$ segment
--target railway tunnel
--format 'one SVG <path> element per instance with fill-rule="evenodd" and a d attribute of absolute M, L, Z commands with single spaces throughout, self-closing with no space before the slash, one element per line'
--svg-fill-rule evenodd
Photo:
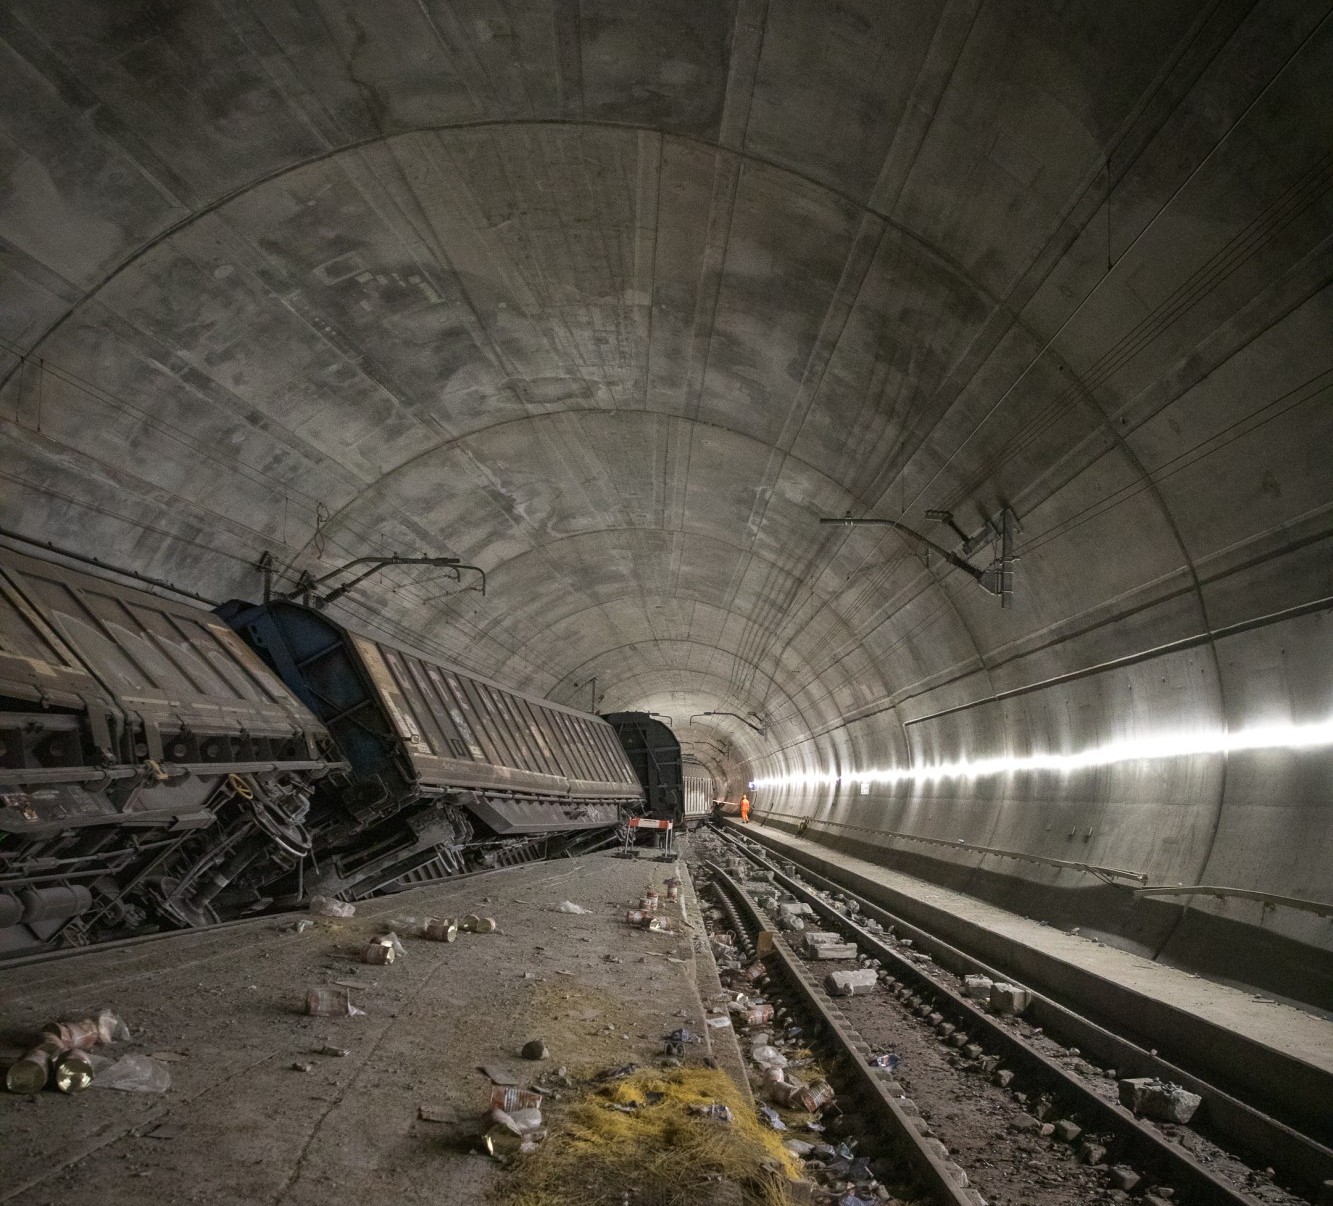
<path fill-rule="evenodd" d="M 350 629 L 575 712 L 658 716 L 720 799 L 752 798 L 751 824 L 728 830 L 993 964 L 1059 940 L 1075 965 L 1122 955 L 1219 1001 L 1263 1002 L 1301 1066 L 1237 1084 L 1299 1131 L 1329 1083 L 1333 994 L 1333 192 L 1333 11 L 1323 2 L 985 4 L 786 0 L 227 3 L 0 2 L 0 425 L 0 533 L 7 548 L 207 606 L 273 592 L 324 596 L 324 614 Z M 1047 991 L 1108 1021 L 1124 999 L 1032 957 L 1019 965 Z M 1184 1025 L 1137 1004 L 1139 1041 L 1186 1044 Z M 1265 1061 L 1208 1033 L 1217 1064 Z M 1270 1083 L 1289 1075 L 1305 1095 L 1282 1104 Z"/>

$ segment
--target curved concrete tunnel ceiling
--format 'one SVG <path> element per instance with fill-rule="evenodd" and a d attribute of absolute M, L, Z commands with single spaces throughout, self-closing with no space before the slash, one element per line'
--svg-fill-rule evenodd
<path fill-rule="evenodd" d="M 603 709 L 665 712 L 729 789 L 760 779 L 777 823 L 810 817 L 825 839 L 858 842 L 995 897 L 1076 886 L 1068 870 L 910 844 L 917 837 L 1135 870 L 1164 883 L 1225 883 L 1305 899 L 1329 898 L 1333 843 L 1326 753 L 1205 754 L 1079 773 L 905 787 L 805 781 L 800 776 L 1094 746 L 1130 736 L 1325 720 L 1333 710 L 1329 624 L 1333 422 L 1333 23 L 1326 3 L 1021 4 L 758 1 L 616 5 L 600 0 L 125 4 L 10 0 L 0 12 L 0 319 L 5 529 L 221 597 L 256 594 L 261 553 L 291 576 L 383 553 L 456 556 L 488 573 L 485 597 L 443 573 L 402 566 L 360 585 L 337 605 L 343 617 L 563 702 Z M 1012 608 L 909 536 L 886 528 L 820 526 L 821 516 L 892 518 L 956 552 L 942 509 L 971 535 L 1009 506 L 1020 524 Z M 1203 901 L 1214 913 L 1327 949 L 1327 922 L 1307 913 Z"/>

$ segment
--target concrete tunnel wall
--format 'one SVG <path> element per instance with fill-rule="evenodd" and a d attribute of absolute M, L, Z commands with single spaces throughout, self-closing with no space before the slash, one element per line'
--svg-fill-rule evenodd
<path fill-rule="evenodd" d="M 291 574 L 386 551 L 457 556 L 488 571 L 487 597 L 419 571 L 395 570 L 347 595 L 338 614 L 524 689 L 599 708 L 661 711 L 732 797 L 750 780 L 1093 747 L 1134 737 L 1330 719 L 1333 448 L 1333 27 L 1327 5 L 1290 2 L 1025 5 L 799 0 L 625 4 L 561 0 L 215 5 L 12 0 L 0 7 L 0 522 L 8 531 L 139 570 L 215 598 L 256 595 L 261 552 Z M 1328 745 L 875 788 L 790 786 L 757 793 L 775 820 L 1028 913 L 1088 926 L 1141 950 L 1328 1003 L 1333 921 L 1310 912 L 1230 898 L 1141 899 L 1084 873 L 888 836 L 900 833 L 1132 870 L 1156 884 L 1217 884 L 1312 900 L 1333 900 L 1333 756 Z M 1007 504 L 1021 521 L 1013 608 L 892 530 L 819 526 L 820 516 L 877 515 L 950 543 L 927 509 L 950 509 L 970 534 Z"/>

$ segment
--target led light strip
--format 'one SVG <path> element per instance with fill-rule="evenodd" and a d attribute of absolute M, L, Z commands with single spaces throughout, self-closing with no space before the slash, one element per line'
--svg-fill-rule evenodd
<path fill-rule="evenodd" d="M 1067 772 L 1119 763 L 1268 749 L 1312 749 L 1333 745 L 1333 718 L 1317 723 L 1269 725 L 1235 731 L 1180 731 L 1153 738 L 1117 742 L 1069 754 L 1042 754 L 949 762 L 909 768 L 875 768 L 844 773 L 816 772 L 756 779 L 749 785 L 753 788 L 831 786 L 841 782 L 853 784 L 892 785 L 903 783 L 928 783 L 952 779 L 968 779 L 1033 771 Z"/>

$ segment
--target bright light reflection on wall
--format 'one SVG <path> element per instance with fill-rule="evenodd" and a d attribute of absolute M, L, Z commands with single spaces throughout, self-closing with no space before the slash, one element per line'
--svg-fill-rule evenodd
<path fill-rule="evenodd" d="M 1317 723 L 1268 725 L 1231 732 L 1198 730 L 1167 733 L 1155 737 L 1109 744 L 1069 754 L 1045 754 L 960 761 L 908 768 L 875 768 L 844 773 L 807 773 L 754 780 L 751 786 L 764 788 L 830 786 L 839 782 L 879 784 L 924 783 L 955 779 L 968 779 L 1030 771 L 1066 772 L 1118 763 L 1267 749 L 1306 749 L 1333 745 L 1333 718 Z"/>

